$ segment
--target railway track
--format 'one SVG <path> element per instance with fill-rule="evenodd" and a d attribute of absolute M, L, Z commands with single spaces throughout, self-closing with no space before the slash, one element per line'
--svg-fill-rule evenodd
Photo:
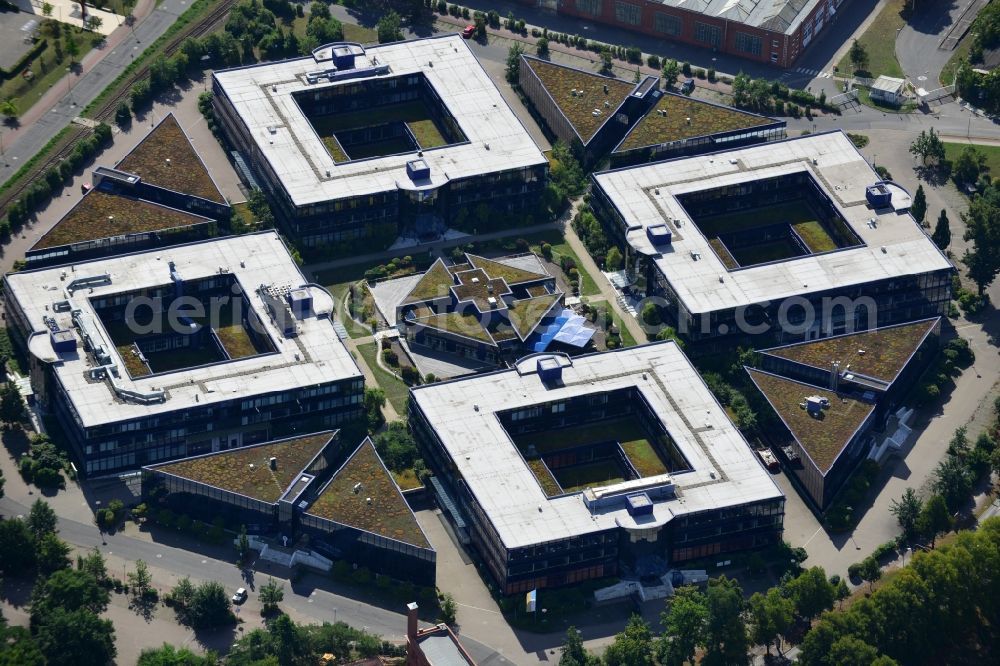
<path fill-rule="evenodd" d="M 54 152 L 46 159 L 33 166 L 28 173 L 20 177 L 20 183 L 0 196 L 0 219 L 4 215 L 9 204 L 21 196 L 39 177 L 68 156 L 77 142 L 93 132 L 90 128 L 71 125 L 71 131 L 65 135 Z M 163 50 L 164 57 L 169 57 L 178 51 L 185 40 L 189 38 L 198 38 L 208 34 L 224 24 L 230 10 L 237 0 L 221 0 L 214 9 L 200 20 L 187 26 L 172 37 Z M 149 76 L 149 65 L 144 65 L 135 71 L 120 86 L 120 90 L 91 114 L 94 119 L 103 122 L 109 121 L 120 103 L 127 100 L 134 84 Z"/>

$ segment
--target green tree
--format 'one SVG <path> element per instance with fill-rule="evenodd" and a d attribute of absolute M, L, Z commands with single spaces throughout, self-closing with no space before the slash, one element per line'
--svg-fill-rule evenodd
<path fill-rule="evenodd" d="M 544 57 L 548 56 L 549 52 L 549 40 L 544 37 L 540 37 L 536 43 L 536 52 L 539 57 Z"/>
<path fill-rule="evenodd" d="M 379 428 L 384 422 L 384 416 L 381 410 L 386 405 L 386 398 L 382 388 L 365 388 L 363 399 L 363 403 L 366 413 L 368 428 L 368 432 L 373 432 Z"/>
<path fill-rule="evenodd" d="M 94 15 L 90 15 L 87 19 L 86 23 L 87 27 L 90 31 L 97 31 L 103 24 L 103 20 L 100 16 Z"/>
<path fill-rule="evenodd" d="M 401 30 L 401 18 L 395 11 L 391 10 L 379 19 L 376 26 L 379 44 L 399 41 L 403 39 L 403 34 Z"/>
<path fill-rule="evenodd" d="M 946 211 L 942 209 L 938 218 L 931 239 L 943 251 L 950 245 L 951 237 L 950 223 Z"/>
<path fill-rule="evenodd" d="M 823 568 L 816 566 L 809 569 L 787 583 L 784 587 L 786 592 L 793 603 L 797 615 L 805 619 L 810 620 L 824 611 L 832 608 L 835 598 L 836 591 L 833 585 L 827 578 Z"/>
<path fill-rule="evenodd" d="M 944 145 L 932 127 L 926 131 L 922 131 L 909 147 L 909 152 L 915 156 L 920 158 L 922 164 L 927 165 L 929 159 L 934 159 L 937 164 L 945 158 L 945 150 Z"/>
<path fill-rule="evenodd" d="M 605 259 L 605 268 L 609 271 L 617 271 L 621 269 L 623 260 L 620 250 L 616 247 L 612 247 L 608 252 Z"/>
<path fill-rule="evenodd" d="M 937 536 L 941 533 L 950 530 L 952 525 L 952 519 L 945 500 L 941 495 L 935 494 L 925 502 L 918 519 L 917 528 L 924 537 L 931 539 L 931 547 L 935 548 Z"/>
<path fill-rule="evenodd" d="M 237 555 L 237 566 L 244 567 L 248 565 L 251 559 L 252 553 L 245 524 L 241 526 L 236 545 Z"/>
<path fill-rule="evenodd" d="M 869 583 L 869 590 L 873 589 L 874 582 L 878 581 L 882 575 L 881 566 L 876 558 L 869 556 L 860 563 L 859 575 L 861 579 Z"/>
<path fill-rule="evenodd" d="M 42 6 L 42 10 L 43 16 L 47 18 L 51 17 L 54 8 L 53 5 L 48 2 L 43 2 Z"/>
<path fill-rule="evenodd" d="M 601 65 L 599 72 L 601 75 L 610 76 L 613 74 L 613 66 L 612 55 L 609 49 L 606 47 L 600 51 Z"/>
<path fill-rule="evenodd" d="M 935 492 L 944 498 L 947 507 L 950 512 L 956 512 L 970 499 L 972 488 L 972 479 L 963 461 L 954 456 L 948 456 L 945 460 L 941 461 L 935 469 L 932 486 Z"/>
<path fill-rule="evenodd" d="M 39 647 L 50 664 L 72 664 L 76 666 L 106 666 L 113 663 L 117 653 L 114 642 L 114 629 L 111 621 L 102 619 L 92 612 L 83 608 L 71 611 L 61 608 L 54 608 L 38 625 L 36 635 Z"/>
<path fill-rule="evenodd" d="M 623 632 L 616 635 L 614 641 L 607 648 L 604 655 L 604 663 L 608 666 L 639 666 L 652 663 L 652 650 L 653 644 L 651 631 L 649 626 L 638 614 L 632 614 Z"/>
<path fill-rule="evenodd" d="M 105 560 L 103 555 L 96 547 L 84 555 L 77 556 L 77 570 L 82 572 L 90 576 L 99 584 L 104 584 L 108 579 L 108 574 Z"/>
<path fill-rule="evenodd" d="M 921 183 L 921 185 L 919 185 L 913 198 L 910 211 L 917 222 L 923 223 L 925 219 L 927 208 L 926 195 Z"/>
<path fill-rule="evenodd" d="M 570 626 L 567 631 L 565 640 L 561 650 L 561 654 L 559 662 L 559 666 L 587 666 L 600 664 L 600 659 L 589 653 L 584 647 L 582 636 L 574 626 Z"/>
<path fill-rule="evenodd" d="M 268 582 L 261 587 L 258 593 L 259 599 L 263 607 L 264 612 L 272 612 L 277 609 L 278 604 L 283 600 L 283 585 L 277 583 L 274 579 L 269 577 Z"/>
<path fill-rule="evenodd" d="M 199 655 L 186 648 L 177 648 L 164 642 L 161 648 L 147 648 L 142 651 L 135 666 L 216 666 L 220 659 L 213 651 L 203 655 Z"/>
<path fill-rule="evenodd" d="M 643 305 L 641 312 L 641 316 L 642 322 L 649 326 L 657 326 L 661 324 L 662 320 L 658 306 L 652 302 L 648 302 Z"/>
<path fill-rule="evenodd" d="M 390 424 L 373 439 L 377 451 L 390 470 L 398 472 L 412 468 L 420 457 L 415 440 L 409 431 L 405 422 L 397 421 Z"/>
<path fill-rule="evenodd" d="M 8 576 L 16 576 L 25 574 L 35 563 L 34 539 L 30 530 L 23 520 L 16 518 L 5 520 L 0 520 L 0 572 Z"/>
<path fill-rule="evenodd" d="M 69 555 L 71 551 L 70 547 L 51 531 L 36 539 L 35 548 L 36 567 L 41 575 L 46 576 L 58 570 L 67 568 L 71 566 Z"/>
<path fill-rule="evenodd" d="M 833 643 L 826 661 L 830 666 L 856 666 L 860 664 L 873 664 L 879 655 L 877 649 L 857 637 L 848 635 L 840 638 Z"/>
<path fill-rule="evenodd" d="M 917 533 L 917 524 L 923 505 L 923 503 L 912 488 L 907 488 L 899 500 L 892 500 L 890 506 L 890 512 L 895 516 L 900 527 L 902 529 L 904 538 L 908 540 L 912 539 Z"/>
<path fill-rule="evenodd" d="M 667 611 L 661 613 L 661 623 L 666 631 L 658 641 L 656 651 L 659 661 L 666 666 L 681 666 L 686 662 L 694 663 L 694 657 L 697 646 L 705 643 L 705 635 L 708 616 L 707 601 L 704 594 L 693 586 L 686 586 L 676 589 L 674 596 L 669 599 Z"/>
<path fill-rule="evenodd" d="M 664 61 L 662 73 L 664 80 L 665 87 L 672 87 L 676 82 L 680 74 L 680 67 L 676 59 L 668 59 Z"/>
<path fill-rule="evenodd" d="M 866 49 L 863 44 L 854 39 L 849 51 L 849 57 L 855 72 L 866 71 L 869 63 L 869 56 Z"/>
<path fill-rule="evenodd" d="M 78 42 L 71 32 L 66 38 L 66 52 L 70 59 L 70 64 L 72 65 L 76 63 L 80 51 Z"/>
<path fill-rule="evenodd" d="M 46 578 L 40 579 L 32 591 L 31 605 L 31 619 L 33 627 L 59 608 L 68 611 L 84 610 L 97 614 L 103 613 L 106 609 L 110 599 L 108 591 L 86 572 L 72 569 L 59 569 Z"/>
<path fill-rule="evenodd" d="M 515 42 L 508 50 L 505 69 L 505 76 L 507 81 L 513 85 L 517 85 L 519 81 L 520 61 L 521 56 L 524 52 L 524 49 L 520 42 Z"/>
<path fill-rule="evenodd" d="M 440 600 L 440 606 L 441 618 L 443 622 L 449 625 L 455 624 L 457 617 L 457 605 L 453 596 L 449 593 L 445 593 Z"/>
<path fill-rule="evenodd" d="M 135 597 L 143 597 L 149 592 L 152 580 L 148 567 L 144 560 L 138 559 L 135 563 L 135 571 L 127 573 L 128 582 L 132 589 L 132 592 Z"/>
<path fill-rule="evenodd" d="M 31 634 L 25 627 L 8 627 L 0 615 L 0 666 L 46 666 L 45 658 Z"/>
<path fill-rule="evenodd" d="M 985 155 L 978 151 L 975 147 L 970 145 L 965 147 L 952 164 L 952 176 L 956 183 L 960 184 L 971 183 L 975 183 L 978 178 L 981 171 L 985 168 L 986 160 Z"/>
<path fill-rule="evenodd" d="M 4 387 L 0 388 L 0 421 L 9 424 L 16 424 L 21 422 L 27 417 L 27 411 L 23 400 L 17 388 L 11 383 L 7 383 Z"/>
<path fill-rule="evenodd" d="M 235 619 L 230 609 L 230 600 L 221 584 L 214 581 L 201 583 L 194 591 L 188 610 L 184 618 L 193 628 L 200 629 L 232 624 Z"/>
<path fill-rule="evenodd" d="M 780 652 L 780 637 L 785 634 L 792 625 L 794 612 L 794 604 L 792 600 L 784 596 L 781 589 L 777 587 L 772 587 L 764 594 L 757 592 L 752 595 L 748 603 L 748 609 L 750 618 L 751 638 L 755 644 L 764 645 L 769 655 L 772 641 Z"/>
<path fill-rule="evenodd" d="M 706 594 L 708 613 L 705 641 L 706 652 L 702 663 L 706 666 L 714 666 L 746 663 L 749 644 L 743 616 L 744 606 L 744 599 L 742 591 L 737 581 L 721 576 L 709 581 Z"/>
<path fill-rule="evenodd" d="M 29 511 L 26 523 L 35 538 L 38 539 L 47 534 L 53 534 L 57 532 L 57 517 L 54 511 L 51 507 L 45 500 L 38 498 L 33 503 Z"/>
<path fill-rule="evenodd" d="M 0 103 L 0 114 L 12 119 L 16 119 L 19 115 L 19 111 L 16 102 L 12 97 Z"/>

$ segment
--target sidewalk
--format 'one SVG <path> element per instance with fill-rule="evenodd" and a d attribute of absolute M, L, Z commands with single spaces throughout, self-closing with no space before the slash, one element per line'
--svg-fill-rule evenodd
<path fill-rule="evenodd" d="M 108 53 L 112 52 L 127 39 L 135 26 L 155 9 L 155 0 L 138 0 L 133 12 L 135 24 L 131 27 L 124 23 L 117 27 L 107 38 L 103 44 L 92 49 L 81 59 L 79 72 L 71 72 L 52 85 L 40 100 L 27 109 L 18 119 L 19 123 L 18 127 L 5 133 L 5 144 L 12 147 L 20 136 L 61 101 L 70 86 L 67 81 L 73 79 L 78 79 L 94 69 Z"/>

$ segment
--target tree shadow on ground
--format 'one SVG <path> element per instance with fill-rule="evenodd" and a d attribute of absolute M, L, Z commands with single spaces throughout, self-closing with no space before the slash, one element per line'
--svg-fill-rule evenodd
<path fill-rule="evenodd" d="M 129 603 L 128 607 L 148 623 L 152 620 L 154 614 L 158 603 L 158 599 L 150 594 L 144 595 L 133 595 Z"/>
<path fill-rule="evenodd" d="M 30 579 L 18 577 L 4 577 L 0 583 L 0 598 L 15 608 L 23 608 L 29 605 L 34 583 Z"/>

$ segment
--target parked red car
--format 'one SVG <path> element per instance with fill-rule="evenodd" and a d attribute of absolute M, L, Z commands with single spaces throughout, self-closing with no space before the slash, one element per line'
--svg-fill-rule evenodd
<path fill-rule="evenodd" d="M 463 30 L 461 34 L 463 38 L 468 39 L 472 38 L 475 33 L 476 29 L 475 25 L 468 25 Z"/>

